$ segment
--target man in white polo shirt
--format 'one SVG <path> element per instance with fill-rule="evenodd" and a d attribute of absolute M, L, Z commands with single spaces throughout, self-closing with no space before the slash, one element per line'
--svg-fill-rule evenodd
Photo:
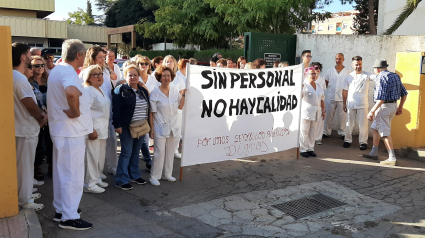
<path fill-rule="evenodd" d="M 332 129 L 332 123 L 334 118 L 335 112 L 337 113 L 338 125 L 338 135 L 343 139 L 344 139 L 346 123 L 346 115 L 343 109 L 342 86 L 345 76 L 350 73 L 349 69 L 343 65 L 344 60 L 344 56 L 342 53 L 338 53 L 335 57 L 336 64 L 333 68 L 328 69 L 324 76 L 327 84 L 327 87 L 329 102 L 326 109 L 325 125 L 323 134 L 323 138 L 326 138 L 330 136 Z"/>
<path fill-rule="evenodd" d="M 345 138 L 343 146 L 345 148 L 349 148 L 352 142 L 352 131 L 354 127 L 356 118 L 359 125 L 359 138 L 360 150 L 367 150 L 368 130 L 368 122 L 367 118 L 368 108 L 368 100 L 369 82 L 376 78 L 369 73 L 362 71 L 362 57 L 358 56 L 352 57 L 352 66 L 354 71 L 347 75 L 345 78 L 343 86 L 343 108 L 348 117 L 346 123 Z"/>
<path fill-rule="evenodd" d="M 18 203 L 20 207 L 31 209 L 37 211 L 44 208 L 43 204 L 34 203 L 34 199 L 39 198 L 41 194 L 33 194 L 37 196 L 32 198 L 34 170 L 34 162 L 40 127 L 47 123 L 47 115 L 38 107 L 35 95 L 32 87 L 24 74 L 25 70 L 31 66 L 31 59 L 30 47 L 24 43 L 13 43 L 12 48 L 13 78 L 13 88 L 14 104 L 16 155 L 17 171 L 18 193 Z"/>
<path fill-rule="evenodd" d="M 93 128 L 90 109 L 87 96 L 83 88 L 77 73 L 78 68 L 83 65 L 86 51 L 83 43 L 80 40 L 72 39 L 64 41 L 62 48 L 62 57 L 63 61 L 52 70 L 48 78 L 49 85 L 47 93 L 47 104 L 49 115 L 50 136 L 53 142 L 53 177 L 54 199 L 53 204 L 56 211 L 54 221 L 60 222 L 59 227 L 61 228 L 77 230 L 86 230 L 91 228 L 93 225 L 80 219 L 78 208 L 82 196 L 84 183 L 84 164 L 85 150 L 86 146 L 85 141 L 87 135 L 93 132 Z"/>

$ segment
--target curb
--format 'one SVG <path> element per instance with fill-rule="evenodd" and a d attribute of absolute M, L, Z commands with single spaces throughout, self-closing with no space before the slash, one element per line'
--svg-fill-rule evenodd
<path fill-rule="evenodd" d="M 36 213 L 33 209 L 23 209 L 22 212 L 23 212 L 27 222 L 28 226 L 28 237 L 31 238 L 43 238 L 41 225 L 40 225 L 38 217 Z"/>

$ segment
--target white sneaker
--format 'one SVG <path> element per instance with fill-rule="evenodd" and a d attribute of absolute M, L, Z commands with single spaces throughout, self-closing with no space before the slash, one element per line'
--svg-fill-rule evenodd
<path fill-rule="evenodd" d="M 44 181 L 39 181 L 35 179 L 33 179 L 33 185 L 36 186 L 40 186 L 44 184 Z"/>
<path fill-rule="evenodd" d="M 178 151 L 177 149 L 174 154 L 174 157 L 178 159 L 181 159 L 181 155 Z"/>
<path fill-rule="evenodd" d="M 28 203 L 25 205 L 21 207 L 24 209 L 33 209 L 34 211 L 38 211 L 44 208 L 44 205 L 42 204 L 32 203 Z"/>
<path fill-rule="evenodd" d="M 396 159 L 394 158 L 390 158 L 384 161 L 381 161 L 380 164 L 385 165 L 395 166 L 396 164 Z"/>
<path fill-rule="evenodd" d="M 101 181 L 96 184 L 100 187 L 103 188 L 109 187 L 108 186 L 109 184 L 105 182 Z"/>
<path fill-rule="evenodd" d="M 150 178 L 149 180 L 152 185 L 155 186 L 159 186 L 160 184 L 160 182 L 156 179 L 154 179 Z"/>
<path fill-rule="evenodd" d="M 106 175 L 105 176 L 102 172 L 100 178 L 102 179 L 106 179 L 107 178 Z"/>
<path fill-rule="evenodd" d="M 31 195 L 31 199 L 35 199 L 33 200 L 37 199 L 41 197 L 41 194 L 39 193 L 34 193 Z"/>
<path fill-rule="evenodd" d="M 38 189 L 37 188 L 33 188 L 32 192 L 35 193 Z"/>
<path fill-rule="evenodd" d="M 322 145 L 322 141 L 320 140 L 316 140 L 315 143 L 317 145 Z"/>
<path fill-rule="evenodd" d="M 83 191 L 87 193 L 101 193 L 105 192 L 105 189 L 102 188 L 96 185 L 95 185 L 91 187 L 84 187 Z"/>
<path fill-rule="evenodd" d="M 175 182 L 176 180 L 177 179 L 171 176 L 162 176 L 163 181 L 164 180 L 167 180 L 171 182 Z"/>

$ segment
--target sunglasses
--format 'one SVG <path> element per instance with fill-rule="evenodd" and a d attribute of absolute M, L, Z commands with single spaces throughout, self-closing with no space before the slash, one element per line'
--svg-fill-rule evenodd
<path fill-rule="evenodd" d="M 42 57 L 46 60 L 48 59 L 52 59 L 55 57 L 52 55 L 48 55 L 50 56 L 46 56 Z"/>
<path fill-rule="evenodd" d="M 149 63 L 139 63 L 140 66 L 145 65 L 145 66 L 149 66 L 151 64 Z"/>
<path fill-rule="evenodd" d="M 93 74 L 89 75 L 92 76 L 96 78 L 102 77 L 103 75 L 103 73 L 99 73 L 97 74 Z"/>
<path fill-rule="evenodd" d="M 314 67 L 315 70 L 322 70 L 318 67 Z"/>
<path fill-rule="evenodd" d="M 41 67 L 42 68 L 46 67 L 45 66 L 45 64 L 35 64 L 33 65 L 32 66 L 32 67 L 39 68 Z"/>

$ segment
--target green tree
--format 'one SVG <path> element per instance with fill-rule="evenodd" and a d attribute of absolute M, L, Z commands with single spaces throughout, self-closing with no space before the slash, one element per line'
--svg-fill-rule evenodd
<path fill-rule="evenodd" d="M 351 29 L 355 32 L 354 34 L 362 35 L 364 34 L 368 34 L 370 33 L 369 20 L 369 0 L 355 0 L 356 5 L 354 9 L 360 12 L 354 17 L 353 27 L 352 25 Z M 376 29 L 377 24 L 378 10 L 379 1 L 378 0 L 374 0 L 374 28 Z"/>
<path fill-rule="evenodd" d="M 88 16 L 89 17 L 93 19 L 94 19 L 92 11 L 92 4 L 90 0 L 87 0 L 87 7 L 86 12 Z"/>
<path fill-rule="evenodd" d="M 98 10 L 101 11 L 105 12 L 105 13 L 118 1 L 116 0 L 96 0 L 95 4 Z"/>
<path fill-rule="evenodd" d="M 74 12 L 68 13 L 69 18 L 65 21 L 69 24 L 84 25 L 91 25 L 95 23 L 94 18 L 92 17 L 83 10 L 84 9 L 78 8 L 78 10 Z"/>
<path fill-rule="evenodd" d="M 401 13 L 394 22 L 384 33 L 384 35 L 390 35 L 394 33 L 402 24 L 413 12 L 417 7 L 422 0 L 406 0 L 406 5 Z"/>

